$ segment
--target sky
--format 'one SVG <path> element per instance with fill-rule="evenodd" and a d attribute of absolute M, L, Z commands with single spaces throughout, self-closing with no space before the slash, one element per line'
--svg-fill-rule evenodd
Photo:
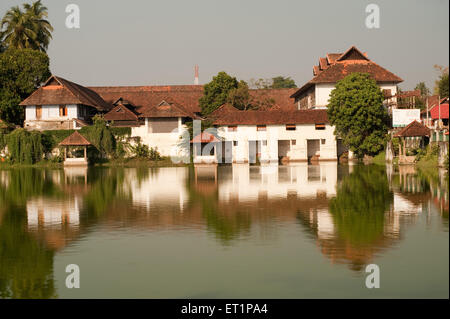
<path fill-rule="evenodd" d="M 274 77 L 279 75 L 292 77 L 299 87 L 312 78 L 312 68 L 325 53 L 344 52 L 353 45 L 367 54 L 370 59 L 404 79 L 400 86 L 404 90 L 413 89 L 418 82 L 424 81 L 431 90 L 438 75 L 434 68 L 435 64 L 449 66 L 449 0 L 400 0 L 392 1 L 370 0 L 316 0 L 312 1 L 286 0 L 126 0 L 42 0 L 49 13 L 49 19 L 54 28 L 53 37 L 47 53 L 50 57 L 50 68 L 52 73 L 82 85 L 160 85 L 193 84 L 195 63 L 199 65 L 200 85 L 209 82 L 220 70 L 243 80 Z M 70 29 L 66 27 L 66 6 L 73 3 L 80 7 L 80 29 Z M 380 7 L 380 28 L 366 28 L 366 6 L 372 2 Z M 22 5 L 25 1 L 0 0 L 0 11 L 2 17 L 11 6 Z"/>

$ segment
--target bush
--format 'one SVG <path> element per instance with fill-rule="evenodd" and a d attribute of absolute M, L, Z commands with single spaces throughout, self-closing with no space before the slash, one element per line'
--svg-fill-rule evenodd
<path fill-rule="evenodd" d="M 157 150 L 157 148 L 149 148 L 149 146 L 145 144 L 139 143 L 135 145 L 130 145 L 131 152 L 132 152 L 135 157 L 144 159 L 155 160 L 160 160 L 161 156 Z"/>
<path fill-rule="evenodd" d="M 15 130 L 6 137 L 6 139 L 10 161 L 13 163 L 26 164 L 33 164 L 40 161 L 42 158 L 43 153 L 42 138 L 42 134 L 39 132 L 29 132 L 22 128 Z"/>

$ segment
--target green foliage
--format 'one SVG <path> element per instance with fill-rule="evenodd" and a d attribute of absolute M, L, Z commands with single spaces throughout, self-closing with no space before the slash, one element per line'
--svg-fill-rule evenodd
<path fill-rule="evenodd" d="M 357 165 L 351 174 L 343 178 L 341 183 L 337 188 L 336 197 L 330 200 L 329 208 L 334 220 L 339 237 L 349 242 L 354 245 L 366 245 L 374 242 L 383 237 L 385 212 L 389 211 L 390 206 L 393 201 L 393 194 L 390 190 L 385 168 L 384 166 L 372 165 Z"/>
<path fill-rule="evenodd" d="M 448 97 L 449 95 L 449 76 L 448 72 L 446 73 L 441 75 L 439 81 L 438 85 L 439 91 L 439 95 L 442 97 Z"/>
<path fill-rule="evenodd" d="M 0 54 L 0 119 L 10 123 L 21 125 L 24 119 L 23 108 L 18 105 L 21 101 L 30 95 L 43 82 L 50 76 L 49 63 L 49 58 L 45 53 L 29 49 L 23 49 L 21 50 L 11 48 Z"/>
<path fill-rule="evenodd" d="M 59 143 L 72 134 L 73 134 L 74 130 L 48 130 L 42 132 L 42 139 L 43 149 L 45 153 L 48 153 L 58 146 Z"/>
<path fill-rule="evenodd" d="M 353 73 L 341 80 L 337 82 L 335 89 L 331 92 L 328 107 L 328 117 L 331 124 L 335 126 L 335 134 L 341 138 L 344 144 L 348 146 L 360 160 L 365 155 L 375 156 L 383 150 L 385 143 L 388 130 L 388 114 L 383 105 L 383 93 L 369 74 Z"/>
<path fill-rule="evenodd" d="M 13 163 L 24 164 L 33 164 L 40 161 L 43 155 L 42 136 L 40 132 L 29 132 L 24 129 L 20 128 L 15 130 L 7 136 L 7 144 L 10 161 Z"/>
<path fill-rule="evenodd" d="M 273 80 L 271 87 L 272 89 L 289 88 L 295 88 L 297 87 L 294 80 L 289 77 L 278 76 L 271 79 Z"/>
<path fill-rule="evenodd" d="M 131 127 L 109 127 L 109 129 L 111 132 L 116 138 L 117 139 L 131 136 Z"/>
<path fill-rule="evenodd" d="M 161 160 L 161 156 L 157 149 L 158 148 L 149 148 L 149 146 L 145 144 L 139 143 L 135 145 L 130 145 L 130 149 L 134 156 L 138 158 L 145 159 L 153 160 L 154 161 Z"/>
<path fill-rule="evenodd" d="M 54 29 L 46 18 L 48 17 L 47 9 L 40 0 L 30 4 L 23 4 L 24 12 L 17 5 L 6 12 L 0 23 L 0 41 L 2 41 L 6 47 L 20 49 L 24 49 L 26 48 L 45 52 L 52 37 L 51 33 Z"/>
<path fill-rule="evenodd" d="M 81 129 L 80 133 L 85 136 L 87 140 L 91 142 L 97 149 L 100 153 L 101 156 L 110 156 L 114 155 L 116 145 L 116 141 L 114 136 L 107 125 L 107 123 L 102 115 L 97 114 L 93 118 L 94 125 L 90 126 L 86 126 Z"/>
<path fill-rule="evenodd" d="M 421 96 L 426 96 L 430 95 L 431 92 L 430 91 L 427 87 L 425 83 L 426 82 L 419 82 L 416 86 L 414 90 L 420 90 L 421 94 Z"/>
<path fill-rule="evenodd" d="M 252 108 L 252 99 L 250 95 L 248 86 L 246 82 L 241 80 L 238 84 L 238 87 L 236 88 L 231 89 L 228 94 L 227 102 L 229 103 L 236 108 L 242 110 L 246 110 Z"/>
<path fill-rule="evenodd" d="M 203 115 L 208 115 L 219 107 L 227 102 L 229 93 L 233 89 L 238 88 L 238 82 L 236 78 L 230 76 L 225 72 L 222 71 L 213 77 L 212 81 L 204 85 L 204 94 L 199 100 L 199 104 L 201 108 Z"/>

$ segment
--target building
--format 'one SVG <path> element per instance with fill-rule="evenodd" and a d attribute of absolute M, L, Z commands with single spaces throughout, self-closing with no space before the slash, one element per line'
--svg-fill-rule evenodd
<path fill-rule="evenodd" d="M 211 162 L 211 156 L 215 156 L 216 163 L 245 163 L 291 161 L 302 161 L 337 160 L 339 153 L 345 151 L 342 147 L 338 147 L 338 143 L 334 134 L 334 129 L 329 123 L 326 110 L 317 109 L 284 111 L 274 110 L 240 111 L 229 105 L 224 105 L 209 116 L 217 130 L 219 140 L 215 140 L 214 148 L 208 147 L 207 143 L 202 143 L 202 153 L 194 152 L 194 163 Z"/>
<path fill-rule="evenodd" d="M 76 129 L 86 125 L 89 125 L 93 116 L 98 113 L 105 113 L 112 109 L 112 105 L 106 102 L 94 91 L 90 89 L 56 76 L 51 76 L 42 86 L 35 91 L 26 99 L 19 104 L 25 108 L 25 118 L 24 127 L 28 129 L 35 130 L 72 129 Z"/>
<path fill-rule="evenodd" d="M 353 46 L 344 53 L 328 53 L 325 58 L 319 58 L 319 64 L 313 67 L 313 78 L 297 90 L 291 97 L 294 99 L 298 109 L 303 109 L 326 108 L 331 91 L 335 88 L 336 82 L 355 72 L 370 74 L 383 91 L 386 98 L 385 105 L 391 105 L 396 102 L 397 85 L 404 80 L 380 66 L 368 58 L 367 54 L 359 51 L 356 47 Z"/>

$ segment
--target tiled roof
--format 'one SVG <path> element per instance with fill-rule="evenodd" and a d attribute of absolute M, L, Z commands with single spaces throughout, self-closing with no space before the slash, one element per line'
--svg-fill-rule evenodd
<path fill-rule="evenodd" d="M 85 146 L 92 145 L 88 140 L 77 131 L 75 131 L 75 132 L 66 138 L 61 142 L 58 144 L 61 146 Z"/>
<path fill-rule="evenodd" d="M 445 119 L 449 119 L 449 104 L 447 103 L 443 103 L 445 104 L 436 105 L 430 110 L 430 114 L 432 119 L 440 119 L 438 118 Z M 440 110 L 440 114 L 439 112 Z"/>
<path fill-rule="evenodd" d="M 219 142 L 219 139 L 215 136 L 214 135 L 207 132 L 201 132 L 203 133 L 199 134 L 192 139 L 191 142 L 192 143 L 204 143 Z"/>
<path fill-rule="evenodd" d="M 56 76 L 51 76 L 42 87 L 39 88 L 35 91 L 26 99 L 19 104 L 23 106 L 30 105 L 49 105 L 72 104 L 81 104 L 93 107 L 100 111 L 109 111 L 112 107 L 112 105 L 104 101 L 97 93 L 90 89 Z"/>
<path fill-rule="evenodd" d="M 172 97 L 166 96 L 156 105 L 140 108 L 139 111 L 140 112 L 139 117 L 146 117 L 150 118 L 157 117 L 189 117 L 194 119 L 199 117 L 181 104 L 174 100 Z"/>
<path fill-rule="evenodd" d="M 121 103 L 120 103 L 116 106 L 110 111 L 104 115 L 104 118 L 108 121 L 138 121 L 138 116 L 127 107 Z"/>
<path fill-rule="evenodd" d="M 413 121 L 405 127 L 403 128 L 394 135 L 394 137 L 410 137 L 425 136 L 429 136 L 430 134 L 430 130 L 426 127 L 420 123 L 416 121 Z"/>
<path fill-rule="evenodd" d="M 290 96 L 294 98 L 301 94 L 310 87 L 315 84 L 322 83 L 335 83 L 350 74 L 355 72 L 364 73 L 369 73 L 373 79 L 379 82 L 388 82 L 399 83 L 403 81 L 402 79 L 391 72 L 385 69 L 369 59 L 366 54 L 360 52 L 356 47 L 353 46 L 336 59 L 336 54 L 327 54 L 327 67 L 322 66 L 324 58 L 320 58 L 319 66 L 321 70 L 317 73 L 317 68 L 313 68 L 314 77 L 294 93 Z"/>
<path fill-rule="evenodd" d="M 214 113 L 211 119 L 215 125 L 268 125 L 301 124 L 321 124 L 328 123 L 327 110 L 320 109 L 306 110 L 280 111 L 255 111 L 251 110 L 247 111 L 238 111 L 240 110 L 233 111 L 229 109 L 225 109 L 221 112 Z"/>
<path fill-rule="evenodd" d="M 105 87 L 89 87 L 94 91 L 98 93 L 104 100 L 110 103 L 114 103 L 121 98 L 132 104 L 136 109 L 137 112 L 153 107 L 157 105 L 166 98 L 175 100 L 182 104 L 184 108 L 190 112 L 195 113 L 200 112 L 199 99 L 203 94 L 203 86 L 197 85 L 175 85 L 171 86 L 127 86 Z"/>

